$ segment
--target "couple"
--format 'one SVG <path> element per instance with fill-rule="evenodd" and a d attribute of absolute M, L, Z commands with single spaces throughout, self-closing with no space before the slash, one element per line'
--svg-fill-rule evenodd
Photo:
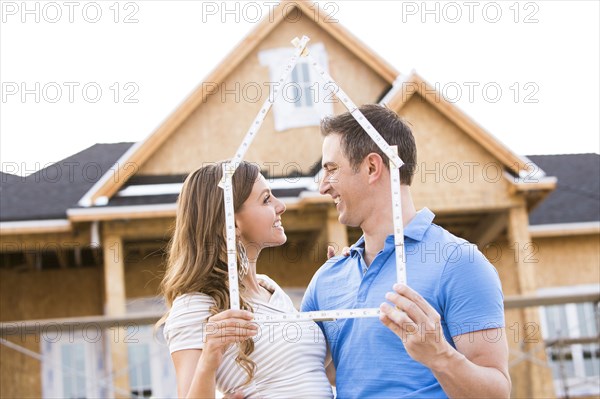
<path fill-rule="evenodd" d="M 333 197 L 342 224 L 360 227 L 364 234 L 346 256 L 331 257 L 315 274 L 304 296 L 301 311 L 380 307 L 380 318 L 342 319 L 334 321 L 260 324 L 252 323 L 253 314 L 294 313 L 291 299 L 269 277 L 256 274 L 256 260 L 263 246 L 285 244 L 286 238 L 280 219 L 286 205 L 273 196 L 255 164 L 241 163 L 233 177 L 233 186 L 242 310 L 229 310 L 224 213 L 221 190 L 216 188 L 221 176 L 221 165 L 205 166 L 188 176 L 179 198 L 175 229 L 162 289 L 170 308 L 164 331 L 176 370 L 179 397 L 212 398 L 217 388 L 231 397 L 332 398 L 329 375 L 339 398 L 460 397 L 509 397 L 508 351 L 504 328 L 503 300 L 499 278 L 493 266 L 474 247 L 432 223 L 434 214 L 426 208 L 416 213 L 409 190 L 416 163 L 416 146 L 411 130 L 393 111 L 378 105 L 364 105 L 359 109 L 390 145 L 397 145 L 404 165 L 400 170 L 408 286 L 392 285 L 396 277 L 388 160 L 349 112 L 322 121 L 323 144 L 321 193 Z M 451 256 L 438 256 L 431 249 L 455 246 Z"/>

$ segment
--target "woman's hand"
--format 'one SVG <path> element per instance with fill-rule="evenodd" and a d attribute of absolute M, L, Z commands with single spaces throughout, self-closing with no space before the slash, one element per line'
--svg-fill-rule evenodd
<path fill-rule="evenodd" d="M 254 317 L 253 313 L 243 310 L 234 310 L 230 309 L 219 313 L 209 318 L 206 324 L 205 344 L 203 350 L 202 356 L 206 362 L 213 363 L 217 365 L 220 364 L 223 355 L 230 344 L 244 341 L 253 337 L 257 334 L 258 326 L 252 322 Z"/>

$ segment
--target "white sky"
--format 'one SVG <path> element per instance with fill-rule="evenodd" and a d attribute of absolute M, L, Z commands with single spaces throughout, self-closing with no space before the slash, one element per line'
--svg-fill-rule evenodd
<path fill-rule="evenodd" d="M 0 29 L 0 77 L 2 88 L 0 107 L 0 160 L 2 172 L 25 175 L 98 143 L 142 140 L 152 132 L 191 92 L 223 58 L 258 23 L 254 21 L 259 6 L 264 16 L 269 16 L 269 1 L 228 2 L 226 8 L 237 12 L 224 14 L 223 2 L 180 1 L 90 2 L 86 1 L 28 2 L 26 7 L 39 13 L 24 14 L 21 1 L 1 1 L 2 21 Z M 338 21 L 402 73 L 408 73 L 413 69 L 450 98 L 473 119 L 519 154 L 539 154 L 600 152 L 599 99 L 600 10 L 598 1 L 568 1 L 427 2 L 428 15 L 421 1 L 318 1 L 325 14 Z M 23 85 L 35 93 L 36 81 L 39 85 L 39 103 L 33 94 L 21 97 Z M 57 86 L 61 88 L 62 97 L 53 104 Z M 101 87 L 102 93 L 94 104 L 95 87 Z M 128 93 L 139 102 L 125 103 Z M 87 22 L 96 19 L 97 8 L 103 12 L 96 23 Z M 62 15 L 55 24 L 49 21 L 56 19 L 58 9 Z M 69 84 L 73 87 L 72 103 L 69 97 Z M 123 23 L 127 16 L 138 22 Z M 82 87 L 88 84 L 87 98 Z M 503 92 L 497 97 L 498 86 Z"/>

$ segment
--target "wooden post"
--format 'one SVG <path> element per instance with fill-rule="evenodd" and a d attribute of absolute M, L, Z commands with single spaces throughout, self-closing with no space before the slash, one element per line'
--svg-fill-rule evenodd
<path fill-rule="evenodd" d="M 108 234 L 103 238 L 104 276 L 105 310 L 104 313 L 108 316 L 124 316 L 126 312 L 126 302 L 124 268 L 124 247 L 122 237 L 114 234 Z M 130 392 L 129 374 L 127 370 L 129 365 L 128 358 L 127 345 L 124 338 L 127 336 L 125 326 L 118 326 L 113 329 L 107 330 L 107 347 L 109 347 L 112 366 L 113 386 L 116 388 L 114 394 L 117 398 L 131 397 L 122 394 L 122 392 Z"/>
<path fill-rule="evenodd" d="M 348 241 L 347 227 L 338 221 L 338 211 L 334 208 L 328 208 L 326 227 L 327 227 L 327 245 L 331 245 L 335 247 L 336 254 L 341 254 L 341 250 L 345 247 L 349 246 Z"/>
<path fill-rule="evenodd" d="M 521 324 L 519 328 L 520 334 L 518 334 L 522 350 L 529 353 L 540 362 L 528 361 L 524 362 L 523 373 L 519 373 L 524 381 L 513 381 L 513 397 L 544 398 L 555 397 L 552 373 L 549 367 L 542 366 L 542 364 L 548 364 L 541 332 L 541 324 L 538 307 L 526 307 L 521 312 Z M 537 260 L 532 254 L 532 242 L 528 228 L 529 223 L 525 202 L 520 205 L 510 209 L 508 215 L 508 239 L 509 247 L 514 249 L 513 253 L 520 295 L 531 295 L 535 293 L 536 287 L 536 270 Z"/>

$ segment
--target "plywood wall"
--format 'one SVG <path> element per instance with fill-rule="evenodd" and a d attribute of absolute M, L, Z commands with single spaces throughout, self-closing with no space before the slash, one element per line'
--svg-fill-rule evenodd
<path fill-rule="evenodd" d="M 101 269 L 96 267 L 86 267 L 78 269 L 48 270 L 19 272 L 14 270 L 0 269 L 0 289 L 2 296 L 0 303 L 0 320 L 4 322 L 9 321 L 86 316 L 102 314 L 102 279 Z M 41 398 L 41 364 L 38 360 L 1 345 L 0 350 L 0 398 Z M 37 353 L 41 352 L 41 340 L 39 334 L 26 334 L 6 337 L 9 341 Z"/>
<path fill-rule="evenodd" d="M 41 362 L 33 358 L 2 345 L 0 348 L 0 397 L 5 398 L 40 398 L 42 395 L 41 378 Z M 27 334 L 23 336 L 7 336 L 6 339 L 33 352 L 40 353 L 40 336 L 37 334 Z"/>
<path fill-rule="evenodd" d="M 600 238 L 598 234 L 573 236 L 549 238 L 534 238 L 533 242 L 537 250 L 536 257 L 539 261 L 539 272 L 537 278 L 538 287 L 554 287 L 587 284 L 600 284 Z"/>
<path fill-rule="evenodd" d="M 48 270 L 19 272 L 12 270 L 0 269 L 0 285 L 2 293 L 0 320 L 5 321 L 85 316 L 102 314 L 102 278 L 101 269 L 96 267 L 83 267 L 79 269 Z"/>
<path fill-rule="evenodd" d="M 267 275 L 277 282 L 281 287 L 306 287 L 314 274 L 325 261 L 326 257 L 327 242 L 319 240 L 319 232 L 307 232 L 301 233 L 288 234 L 288 240 L 286 244 L 282 246 L 263 250 L 257 264 L 257 272 Z"/>
<path fill-rule="evenodd" d="M 126 297 L 129 299 L 133 298 L 148 297 L 159 295 L 159 285 L 164 275 L 166 258 L 158 251 L 154 254 L 128 255 L 125 261 L 125 277 Z"/>
<path fill-rule="evenodd" d="M 438 212 L 465 211 L 481 209 L 499 209 L 512 205 L 513 201 L 508 191 L 509 183 L 503 176 L 503 167 L 497 159 L 419 95 L 415 93 L 400 111 L 400 115 L 409 122 L 415 137 L 418 151 L 416 173 L 414 177 L 412 193 L 417 209 L 426 206 Z"/>

